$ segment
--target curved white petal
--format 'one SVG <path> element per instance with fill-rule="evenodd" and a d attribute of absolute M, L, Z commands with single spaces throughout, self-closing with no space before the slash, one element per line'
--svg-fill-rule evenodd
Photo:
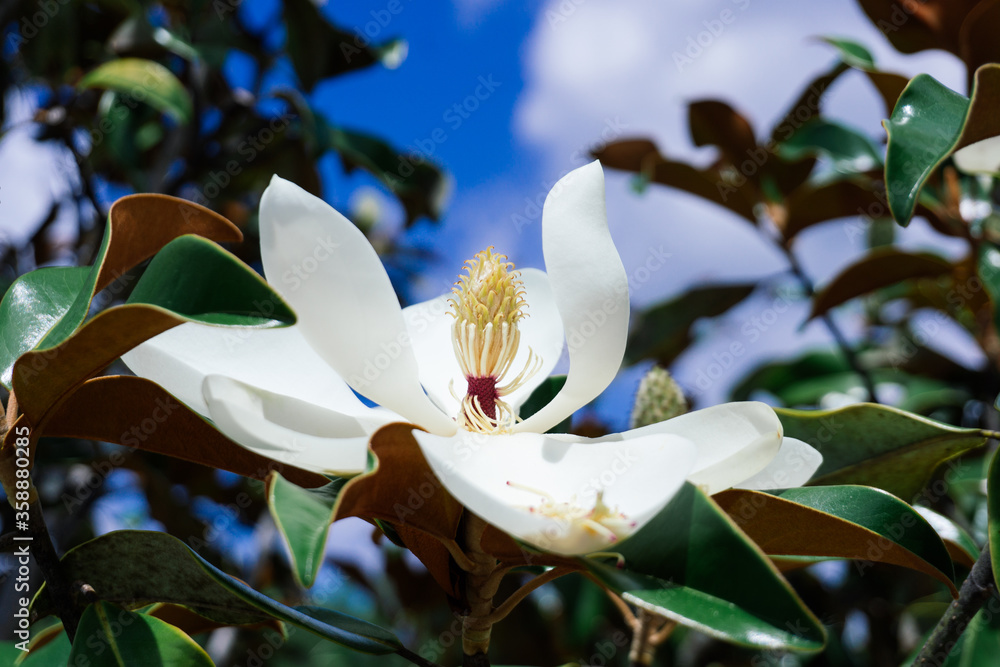
<path fill-rule="evenodd" d="M 362 415 L 370 410 L 355 395 L 335 371 L 319 357 L 303 337 L 297 326 L 269 329 L 258 329 L 210 326 L 192 322 L 179 325 L 146 341 L 124 355 L 122 359 L 136 375 L 152 380 L 200 414 L 207 415 L 207 408 L 202 391 L 204 379 L 209 375 L 223 375 L 255 387 L 265 388 L 274 393 L 283 394 L 349 415 Z"/>
<path fill-rule="evenodd" d="M 398 301 L 376 252 L 359 229 L 329 205 L 295 185 L 275 176 L 261 198 L 260 213 L 261 253 L 266 276 L 273 287 L 292 305 L 298 316 L 298 326 L 313 349 L 359 393 L 431 431 L 446 435 L 455 432 L 455 423 L 436 408 L 420 387 L 417 367 Z"/>
<path fill-rule="evenodd" d="M 446 294 L 403 309 L 403 315 L 418 363 L 421 382 L 430 397 L 445 414 L 451 416 L 457 415 L 460 405 L 459 399 L 467 392 L 466 380 L 455 357 L 452 327 L 455 320 L 449 302 L 450 294 Z M 508 395 L 505 400 L 516 409 L 551 372 L 560 357 L 564 343 L 562 325 L 547 276 L 540 270 L 529 268 L 521 270 L 528 316 L 520 321 L 521 344 L 511 368 L 511 379 L 524 368 L 528 360 L 529 348 L 542 359 L 540 369 L 522 387 Z"/>
<path fill-rule="evenodd" d="M 546 267 L 565 332 L 570 362 L 566 384 L 550 403 L 514 429 L 519 432 L 544 432 L 599 395 L 615 377 L 623 357 L 628 330 L 629 304 L 627 276 L 608 229 L 604 198 L 604 175 L 598 161 L 572 171 L 555 184 L 544 204 L 542 237 Z"/>
<path fill-rule="evenodd" d="M 600 442 L 572 436 L 527 433 L 493 436 L 461 431 L 449 439 L 417 431 L 413 433 L 433 470 L 449 492 L 468 509 L 506 533 L 547 551 L 570 555 L 609 549 L 616 538 L 578 518 L 544 516 L 540 507 L 543 493 L 556 503 L 568 503 L 585 511 L 593 509 L 600 491 L 605 505 L 624 515 L 615 531 L 620 538 L 639 528 L 667 504 L 682 485 L 697 456 L 694 445 L 682 437 L 658 435 L 615 442 Z"/>
<path fill-rule="evenodd" d="M 732 487 L 754 476 L 765 468 L 777 455 L 782 442 L 782 428 L 777 416 L 768 405 L 758 402 L 733 402 L 719 405 L 685 414 L 668 420 L 611 436 L 605 436 L 602 440 L 628 439 L 656 434 L 673 434 L 687 439 L 694 443 L 698 450 L 697 460 L 688 479 L 712 494 Z"/>
<path fill-rule="evenodd" d="M 528 360 L 529 348 L 541 359 L 541 364 L 537 373 L 529 378 L 520 388 L 510 393 L 505 400 L 516 410 L 528 399 L 533 391 L 549 376 L 559 360 L 565 346 L 563 324 L 548 275 L 541 270 L 529 268 L 521 271 L 521 276 L 524 284 L 527 317 L 521 320 L 519 326 L 521 334 L 520 347 L 511 368 L 511 374 L 515 375 L 523 369 Z"/>
<path fill-rule="evenodd" d="M 754 490 L 782 489 L 802 486 L 808 482 L 823 462 L 823 457 L 818 451 L 803 441 L 785 436 L 781 442 L 780 448 L 776 456 L 763 470 L 736 485 L 735 488 Z"/>
<path fill-rule="evenodd" d="M 965 173 L 978 173 L 995 174 L 1000 173 L 1000 136 L 995 136 L 971 144 L 957 151 L 953 155 L 956 167 Z"/>
<path fill-rule="evenodd" d="M 223 434 L 249 450 L 280 462 L 316 472 L 344 475 L 362 473 L 366 464 L 368 435 L 379 425 L 362 422 L 357 418 L 324 409 L 297 399 L 272 393 L 219 375 L 205 377 L 204 395 L 208 408 L 208 415 Z"/>

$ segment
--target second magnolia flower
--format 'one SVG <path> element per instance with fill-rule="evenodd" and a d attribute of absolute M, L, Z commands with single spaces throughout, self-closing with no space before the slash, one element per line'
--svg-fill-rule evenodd
<path fill-rule="evenodd" d="M 622 433 L 594 439 L 545 432 L 600 394 L 615 377 L 623 356 L 628 330 L 629 304 L 626 273 L 607 227 L 602 167 L 595 162 L 571 172 L 554 187 L 543 206 L 542 239 L 546 270 L 521 269 L 519 286 L 475 261 L 466 282 L 483 307 L 461 301 L 463 291 L 402 309 L 379 258 L 362 233 L 333 207 L 276 176 L 262 197 L 260 214 L 261 248 L 265 276 L 295 310 L 300 321 L 289 329 L 248 331 L 238 337 L 231 330 L 186 324 L 153 338 L 125 356 L 126 362 L 136 373 L 155 380 L 241 445 L 264 455 L 320 472 L 353 475 L 365 469 L 369 435 L 390 421 L 408 421 L 426 459 L 447 490 L 468 509 L 505 532 L 545 550 L 571 555 L 602 550 L 640 527 L 664 507 L 687 479 L 713 493 L 735 486 L 761 489 L 805 484 L 822 460 L 807 444 L 783 436 L 775 412 L 762 403 L 729 403 Z M 566 347 L 570 364 L 565 385 L 549 403 L 522 422 L 515 419 L 523 403 L 551 371 Z M 312 255 L 320 242 L 330 255 L 304 280 L 283 283 L 282 278 Z M 488 323 L 492 338 L 462 341 L 462 336 L 485 335 Z M 382 407 L 366 408 L 351 389 Z"/>

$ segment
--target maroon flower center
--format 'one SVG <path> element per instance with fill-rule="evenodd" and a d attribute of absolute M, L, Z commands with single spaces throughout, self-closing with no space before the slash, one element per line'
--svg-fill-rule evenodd
<path fill-rule="evenodd" d="M 494 421 L 497 417 L 496 408 L 496 403 L 499 397 L 496 385 L 497 383 L 497 378 L 493 376 L 487 376 L 485 377 L 467 377 L 468 388 L 467 393 L 468 396 L 477 398 L 483 414 Z"/>

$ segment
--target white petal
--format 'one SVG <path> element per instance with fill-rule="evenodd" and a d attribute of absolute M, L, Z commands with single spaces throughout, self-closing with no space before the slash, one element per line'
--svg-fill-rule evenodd
<path fill-rule="evenodd" d="M 325 409 L 297 399 L 268 392 L 222 376 L 212 375 L 205 379 L 204 394 L 209 416 L 223 434 L 249 450 L 280 462 L 316 472 L 345 475 L 357 474 L 364 470 L 367 457 L 367 443 L 373 424 L 363 424 L 356 418 Z"/>
<path fill-rule="evenodd" d="M 760 472 L 736 485 L 735 488 L 754 490 L 782 489 L 804 486 L 822 464 L 823 458 L 818 451 L 803 441 L 785 436 L 781 442 L 779 451 L 772 461 Z"/>
<path fill-rule="evenodd" d="M 446 435 L 455 432 L 455 423 L 436 408 L 420 387 L 416 362 L 396 295 L 376 252 L 359 229 L 329 205 L 295 185 L 275 176 L 263 195 L 260 206 L 261 253 L 265 271 L 271 285 L 292 305 L 299 319 L 297 325 L 313 349 L 359 393 L 431 431 Z"/>
<path fill-rule="evenodd" d="M 956 167 L 965 173 L 978 173 L 995 174 L 1000 173 L 1000 136 L 995 136 L 971 144 L 957 151 L 953 155 Z"/>
<path fill-rule="evenodd" d="M 447 415 L 456 415 L 459 410 L 459 400 L 454 398 L 450 386 L 458 397 L 464 396 L 467 390 L 466 380 L 456 360 L 452 340 L 452 327 L 455 320 L 449 302 L 450 293 L 406 308 L 403 314 L 419 367 L 420 380 L 428 394 L 439 408 Z M 544 272 L 529 268 L 520 271 L 525 288 L 528 316 L 520 322 L 521 340 L 520 347 L 511 368 L 511 379 L 524 368 L 528 360 L 529 348 L 542 359 L 541 368 L 521 388 L 508 395 L 505 400 L 516 409 L 551 372 L 560 357 L 564 343 L 562 326 L 548 279 Z"/>
<path fill-rule="evenodd" d="M 519 325 L 521 333 L 520 347 L 511 368 L 511 374 L 519 373 L 528 361 L 528 353 L 529 347 L 541 360 L 541 365 L 537 373 L 527 380 L 522 387 L 510 393 L 505 400 L 516 410 L 529 398 L 531 394 L 551 373 L 561 356 L 565 345 L 563 324 L 548 275 L 540 270 L 528 268 L 521 271 L 527 306 L 527 317 L 521 320 Z"/>
<path fill-rule="evenodd" d="M 443 413 L 450 416 L 458 415 L 459 403 L 451 394 L 448 383 L 452 383 L 456 395 L 463 396 L 466 391 L 466 382 L 456 359 L 452 341 L 452 326 L 455 320 L 449 301 L 450 294 L 445 294 L 433 299 L 403 308 L 403 316 L 418 364 L 419 378 L 426 392 Z"/>
<path fill-rule="evenodd" d="M 605 436 L 604 441 L 620 437 L 627 439 L 655 434 L 674 434 L 690 440 L 698 448 L 698 459 L 688 480 L 704 488 L 707 494 L 713 494 L 731 487 L 751 478 L 765 468 L 777 456 L 782 440 L 782 428 L 778 417 L 770 407 L 761 402 L 733 402 L 719 405 L 682 415 L 666 421 L 632 430 L 615 436 Z"/>
<path fill-rule="evenodd" d="M 615 377 L 622 360 L 627 336 L 629 309 L 627 276 L 608 229 L 604 197 L 604 176 L 599 162 L 595 161 L 568 174 L 555 185 L 545 201 L 543 213 L 543 249 L 547 271 L 564 328 L 569 352 L 570 365 L 565 386 L 548 405 L 516 427 L 519 432 L 544 432 L 599 395 Z"/>
<path fill-rule="evenodd" d="M 303 337 L 297 326 L 269 329 L 259 329 L 211 326 L 197 323 L 185 323 L 158 335 L 136 347 L 122 357 L 127 366 L 137 375 L 154 381 L 198 413 L 207 416 L 207 406 L 202 395 L 202 385 L 207 375 L 223 375 L 255 387 L 267 388 L 271 392 L 287 395 L 325 408 L 352 415 L 360 415 L 370 410 L 354 394 L 343 380 L 313 350 Z"/>
<path fill-rule="evenodd" d="M 625 530 L 618 531 L 621 538 L 639 528 L 665 506 L 682 485 L 696 458 L 694 445 L 682 437 L 657 435 L 615 442 L 600 442 L 572 436 L 525 433 L 492 436 L 461 431 L 450 439 L 416 431 L 414 435 L 433 470 L 449 492 L 468 509 L 508 534 L 550 552 L 572 555 L 608 549 L 615 541 L 580 522 L 546 517 L 530 509 L 541 501 L 541 496 L 525 487 L 547 494 L 557 503 L 571 503 L 585 510 L 593 509 L 599 491 L 603 493 L 603 504 L 625 515 Z"/>

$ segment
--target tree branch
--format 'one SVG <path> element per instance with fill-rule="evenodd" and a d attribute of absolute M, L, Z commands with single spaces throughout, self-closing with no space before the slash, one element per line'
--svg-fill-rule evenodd
<path fill-rule="evenodd" d="M 856 352 L 851 346 L 830 313 L 824 313 L 821 318 L 851 369 L 855 373 L 860 377 L 872 403 L 879 403 L 871 374 L 861 365 Z M 815 287 L 790 248 L 784 243 L 778 243 L 789 262 L 791 271 L 799 281 L 803 289 L 811 299 L 815 294 Z"/>
<path fill-rule="evenodd" d="M 944 616 L 940 620 L 913 663 L 913 667 L 941 667 L 972 619 L 989 598 L 996 590 L 992 569 L 989 542 L 984 547 L 981 554 L 961 587 L 958 598 L 952 602 Z"/>

